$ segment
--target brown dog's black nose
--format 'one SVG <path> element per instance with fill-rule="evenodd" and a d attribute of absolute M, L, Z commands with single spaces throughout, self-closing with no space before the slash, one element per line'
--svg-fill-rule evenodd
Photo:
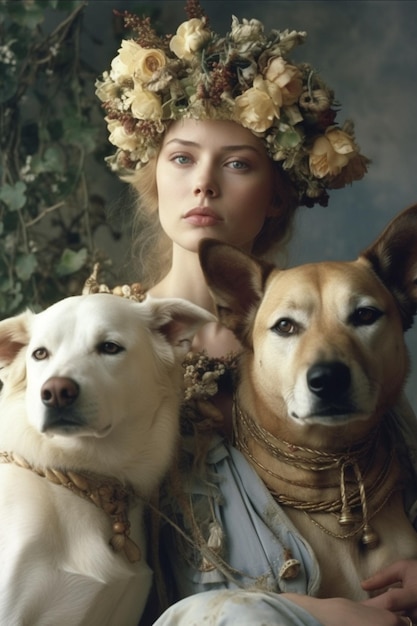
<path fill-rule="evenodd" d="M 341 362 L 336 361 L 332 362 L 325 362 L 317 363 L 308 370 L 307 375 L 307 383 L 309 388 L 314 394 L 320 398 L 332 399 L 337 397 L 344 392 L 348 391 L 351 381 L 351 377 L 350 370 L 347 365 Z"/>
<path fill-rule="evenodd" d="M 79 394 L 79 387 L 76 382 L 69 378 L 63 377 L 52 377 L 45 382 L 41 389 L 41 397 L 43 404 L 48 407 L 63 408 L 74 403 Z"/>

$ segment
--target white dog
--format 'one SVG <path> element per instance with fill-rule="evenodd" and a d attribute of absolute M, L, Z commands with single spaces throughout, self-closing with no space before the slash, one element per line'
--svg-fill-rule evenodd
<path fill-rule="evenodd" d="M 0 362 L 3 387 L 0 400 L 0 624 L 7 626 L 137 626 L 150 589 L 152 573 L 147 565 L 143 515 L 144 503 L 167 470 L 175 447 L 183 375 L 181 362 L 198 327 L 214 317 L 188 302 L 176 299 L 135 302 L 109 294 L 68 297 L 38 315 L 28 312 L 0 322 Z"/>

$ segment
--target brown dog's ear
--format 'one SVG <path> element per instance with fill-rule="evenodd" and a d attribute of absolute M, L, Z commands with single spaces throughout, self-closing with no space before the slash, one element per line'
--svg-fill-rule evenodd
<path fill-rule="evenodd" d="M 251 346 L 250 337 L 250 325 L 255 311 L 263 295 L 266 280 L 274 266 L 245 253 L 237 247 L 211 239 L 203 239 L 200 244 L 199 249 L 200 263 L 209 289 L 214 301 L 219 319 L 224 325 L 233 331 L 242 344 Z"/>
<path fill-rule="evenodd" d="M 388 225 L 375 242 L 360 255 L 370 261 L 373 269 L 397 300 L 402 315 L 404 331 L 409 329 L 413 322 L 413 318 L 417 311 L 417 204 L 410 207 L 395 217 Z"/>

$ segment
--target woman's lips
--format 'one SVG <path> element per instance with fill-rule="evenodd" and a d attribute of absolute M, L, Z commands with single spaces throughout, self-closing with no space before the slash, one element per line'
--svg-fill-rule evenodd
<path fill-rule="evenodd" d="M 184 219 L 189 223 L 198 226 L 211 226 L 216 224 L 222 221 L 222 220 L 218 214 L 209 208 L 205 207 L 197 207 L 190 210 L 184 215 Z"/>

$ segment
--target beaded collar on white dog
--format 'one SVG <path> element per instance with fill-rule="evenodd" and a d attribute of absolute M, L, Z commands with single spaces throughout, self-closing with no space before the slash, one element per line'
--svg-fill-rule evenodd
<path fill-rule="evenodd" d="M 123 551 L 129 562 L 133 563 L 141 560 L 141 550 L 129 536 L 130 524 L 128 517 L 128 512 L 130 504 L 135 495 L 133 489 L 125 486 L 115 479 L 88 473 L 50 468 L 42 469 L 34 467 L 24 459 L 15 453 L 0 452 L 0 463 L 12 463 L 20 467 L 31 471 L 57 485 L 63 486 L 71 490 L 74 494 L 87 500 L 99 507 L 111 518 L 113 534 L 108 542 L 117 553 Z"/>

